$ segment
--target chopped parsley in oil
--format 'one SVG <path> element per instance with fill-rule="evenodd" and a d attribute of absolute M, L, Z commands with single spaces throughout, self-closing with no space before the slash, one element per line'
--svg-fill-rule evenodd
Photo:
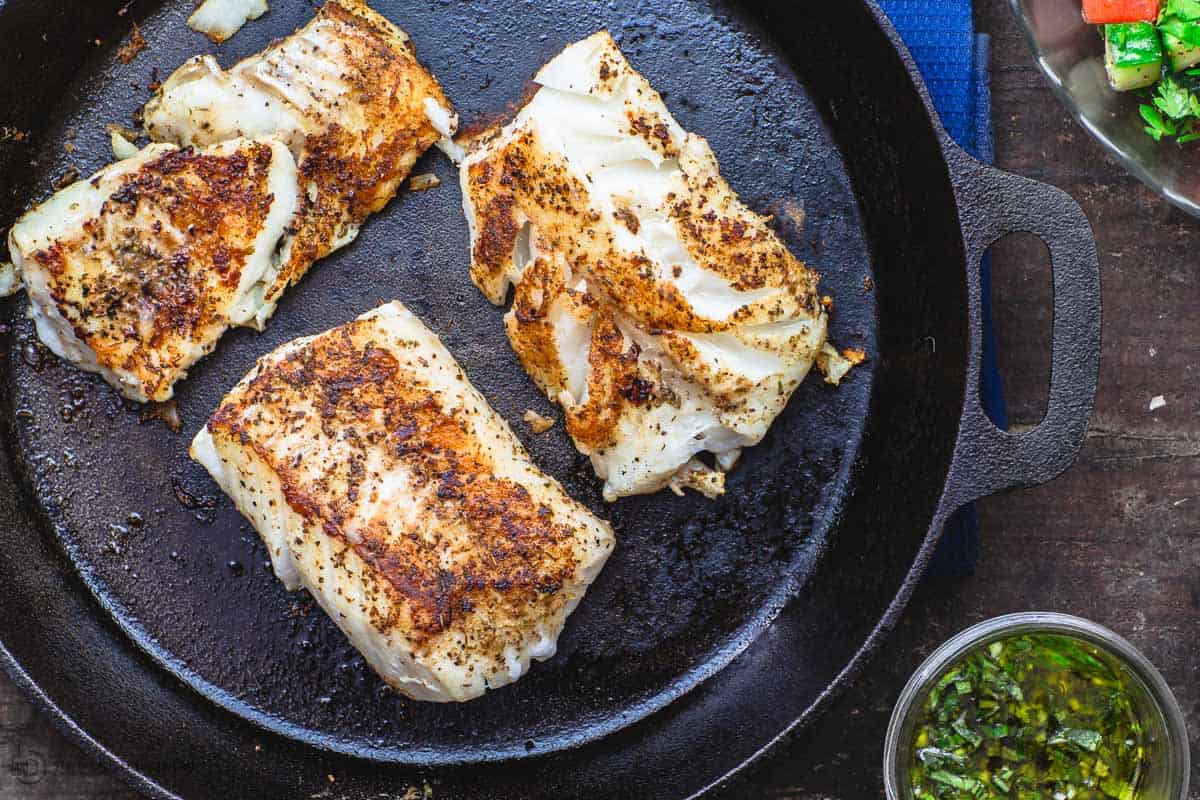
<path fill-rule="evenodd" d="M 1056 634 L 1027 634 L 991 643 L 965 655 L 939 679 L 918 711 L 910 775 L 911 795 L 918 800 L 1109 800 L 1137 800 L 1148 748 L 1120 671 L 1106 654 L 1086 642 Z"/>

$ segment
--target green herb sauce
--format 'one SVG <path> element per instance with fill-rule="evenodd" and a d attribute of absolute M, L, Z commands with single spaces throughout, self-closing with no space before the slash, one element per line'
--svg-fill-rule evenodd
<path fill-rule="evenodd" d="M 916 800 L 988 800 L 995 797 L 1016 800 L 1137 800 L 1148 753 L 1142 727 L 1135 715 L 1122 673 L 1108 656 L 1089 643 L 1059 635 L 1030 634 L 998 641 L 966 654 L 937 682 L 918 711 L 909 782 Z"/>

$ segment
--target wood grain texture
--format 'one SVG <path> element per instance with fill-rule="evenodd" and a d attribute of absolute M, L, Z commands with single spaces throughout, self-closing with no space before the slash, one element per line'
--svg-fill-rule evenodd
<path fill-rule="evenodd" d="M 1200 224 L 1176 211 L 1120 169 L 1065 113 L 1035 68 L 1002 0 L 976 0 L 979 29 L 993 34 L 993 90 L 997 159 L 1002 168 L 1060 186 L 1078 199 L 1095 227 L 1103 269 L 1104 345 L 1100 391 L 1092 426 L 1077 466 L 1049 486 L 992 498 L 980 505 L 985 549 L 975 577 L 926 582 L 867 678 L 837 703 L 821 722 L 722 793 L 722 797 L 851 800 L 882 797 L 880 765 L 884 727 L 901 686 L 920 661 L 945 638 L 974 622 L 1005 612 L 1035 609 L 1064 611 L 1089 617 L 1125 635 L 1160 667 L 1185 709 L 1192 732 L 1192 800 L 1200 800 L 1200 317 Z M 1002 367 L 1015 423 L 1035 424 L 1044 405 L 1050 309 L 1045 255 L 1041 245 L 1016 236 L 993 249 L 994 292 Z M 0 683 L 0 799 L 123 800 L 133 795 L 42 721 L 6 680 Z M 1150 413 L 1150 400 L 1161 394 L 1168 405 Z"/>

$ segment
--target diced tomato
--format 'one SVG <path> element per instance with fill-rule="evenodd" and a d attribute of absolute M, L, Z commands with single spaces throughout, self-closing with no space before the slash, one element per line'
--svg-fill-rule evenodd
<path fill-rule="evenodd" d="M 1159 13 L 1160 0 L 1083 0 L 1083 16 L 1088 23 L 1095 24 L 1120 23 L 1143 21 L 1156 21 Z"/>

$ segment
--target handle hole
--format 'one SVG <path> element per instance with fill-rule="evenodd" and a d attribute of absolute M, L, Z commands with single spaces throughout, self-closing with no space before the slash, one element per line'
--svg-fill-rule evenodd
<path fill-rule="evenodd" d="M 991 276 L 990 296 L 985 296 L 985 315 L 990 309 L 994 332 L 993 342 L 984 341 L 984 369 L 980 388 L 983 407 L 999 428 L 1020 431 L 1036 426 L 1045 416 L 1048 407 L 1053 319 L 1053 292 L 1049 249 L 1040 239 L 1030 233 L 1011 233 L 994 243 L 984 256 L 983 267 Z M 996 369 L 988 364 L 998 365 L 1000 387 L 995 386 Z"/>

